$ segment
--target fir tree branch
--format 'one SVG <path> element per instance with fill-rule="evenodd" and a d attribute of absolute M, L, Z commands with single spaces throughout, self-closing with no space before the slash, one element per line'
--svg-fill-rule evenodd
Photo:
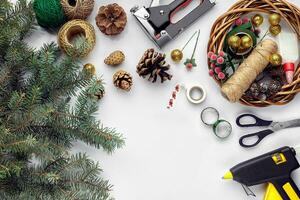
<path fill-rule="evenodd" d="M 32 49 L 22 40 L 34 27 L 34 14 L 31 2 L 20 0 L 14 5 L 7 0 L 0 0 L 0 136 L 0 199 L 9 200 L 20 199 L 41 200 L 64 200 L 68 199 L 85 200 L 106 200 L 110 198 L 111 184 L 99 177 L 101 170 L 98 164 L 89 159 L 83 154 L 70 156 L 69 152 L 73 142 L 80 140 L 97 148 L 102 148 L 109 153 L 124 145 L 124 140 L 121 134 L 111 128 L 104 127 L 93 115 L 98 109 L 98 105 L 94 97 L 95 92 L 104 90 L 103 82 L 81 71 L 82 66 L 75 57 L 70 57 L 63 55 L 55 43 L 46 44 L 39 50 Z M 77 50 L 84 48 L 83 41 L 78 40 Z M 74 98 L 75 104 L 70 101 Z"/>

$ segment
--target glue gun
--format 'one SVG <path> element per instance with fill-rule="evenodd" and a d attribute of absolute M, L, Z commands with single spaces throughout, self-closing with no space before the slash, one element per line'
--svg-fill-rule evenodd
<path fill-rule="evenodd" d="M 244 162 L 235 166 L 228 172 L 224 175 L 223 179 L 236 181 L 241 184 L 248 187 L 264 183 L 268 183 L 267 191 L 265 195 L 264 200 L 300 200 L 300 192 L 298 188 L 292 179 L 291 176 L 292 171 L 299 168 L 299 164 L 296 158 L 296 154 L 300 152 L 300 148 L 284 147 L 268 153 Z"/>

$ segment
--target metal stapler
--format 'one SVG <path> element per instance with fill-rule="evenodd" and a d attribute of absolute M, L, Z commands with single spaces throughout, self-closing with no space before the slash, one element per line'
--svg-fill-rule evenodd
<path fill-rule="evenodd" d="M 183 32 L 186 28 L 194 22 L 202 15 L 205 13 L 215 5 L 215 0 L 200 0 L 200 4 L 193 10 L 176 23 L 172 23 L 172 17 L 180 10 L 188 6 L 193 0 L 175 0 L 167 5 L 161 5 L 159 0 L 153 0 L 149 8 L 136 6 L 131 9 L 131 12 L 136 18 L 142 27 L 148 35 L 155 43 L 160 49 L 166 44 L 173 39 L 179 34 Z"/>

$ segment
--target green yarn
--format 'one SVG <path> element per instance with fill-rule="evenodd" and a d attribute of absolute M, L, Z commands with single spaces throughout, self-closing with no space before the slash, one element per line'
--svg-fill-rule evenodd
<path fill-rule="evenodd" d="M 64 13 L 64 11 L 61 5 L 60 0 L 34 0 L 33 4 L 33 8 L 35 12 L 37 21 L 39 25 L 45 28 L 56 28 L 60 26 L 66 21 L 66 17 Z"/>

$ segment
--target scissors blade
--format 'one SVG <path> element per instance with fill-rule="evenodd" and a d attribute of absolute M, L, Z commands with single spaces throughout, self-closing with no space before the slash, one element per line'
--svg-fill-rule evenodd
<path fill-rule="evenodd" d="M 294 119 L 296 120 L 292 120 L 283 122 L 273 122 L 273 124 L 271 126 L 273 131 L 278 131 L 284 129 L 291 128 L 300 127 L 300 119 Z"/>

